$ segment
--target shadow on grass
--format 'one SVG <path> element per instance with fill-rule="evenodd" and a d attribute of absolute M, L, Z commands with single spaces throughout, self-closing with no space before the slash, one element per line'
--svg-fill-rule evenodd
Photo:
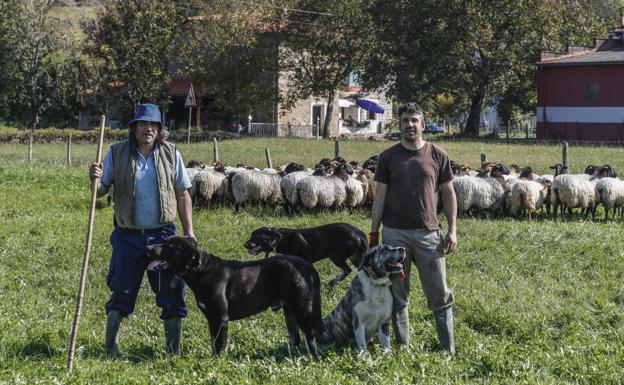
<path fill-rule="evenodd" d="M 302 342 L 297 348 L 291 348 L 288 343 L 277 346 L 271 346 L 259 347 L 251 354 L 246 354 L 242 352 L 233 353 L 231 352 L 226 353 L 226 357 L 237 361 L 248 358 L 255 360 L 263 360 L 269 357 L 273 357 L 277 363 L 279 363 L 293 359 L 308 357 L 312 360 L 312 355 L 309 354 L 304 342 Z M 339 355 L 348 354 L 352 347 L 348 346 L 319 345 L 319 358 L 322 359 L 327 356 L 329 351 Z"/>

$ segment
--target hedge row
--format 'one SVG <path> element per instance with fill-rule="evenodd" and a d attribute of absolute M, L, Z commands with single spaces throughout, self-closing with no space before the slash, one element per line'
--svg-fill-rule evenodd
<path fill-rule="evenodd" d="M 70 135 L 73 143 L 97 143 L 99 136 L 99 130 L 92 130 L 86 131 L 71 129 L 38 129 L 33 134 L 33 143 L 66 143 Z M 191 135 L 191 141 L 195 142 L 212 140 L 216 138 L 221 141 L 222 140 L 241 139 L 241 134 L 219 131 L 200 134 L 196 133 Z M 29 141 L 30 131 L 22 131 L 0 132 L 0 143 L 16 143 L 27 144 Z M 119 141 L 127 138 L 127 130 L 122 130 L 105 128 L 105 142 L 112 142 Z M 177 131 L 170 133 L 170 140 L 177 142 L 186 142 L 188 137 L 186 132 Z"/>

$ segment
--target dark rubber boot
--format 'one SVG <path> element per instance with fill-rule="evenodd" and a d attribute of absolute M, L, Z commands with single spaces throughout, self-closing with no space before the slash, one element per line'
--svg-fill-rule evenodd
<path fill-rule="evenodd" d="M 164 320 L 164 326 L 166 345 L 165 345 L 167 354 L 180 355 L 181 324 L 181 318 L 172 318 Z"/>
<path fill-rule="evenodd" d="M 454 335 L 454 324 L 453 319 L 452 308 L 448 308 L 443 310 L 433 312 L 435 321 L 436 329 L 440 343 L 440 347 L 445 350 L 452 354 L 455 354 Z"/>
<path fill-rule="evenodd" d="M 409 334 L 410 330 L 408 312 L 407 306 L 397 312 L 392 314 L 392 324 L 397 346 L 400 349 L 409 348 Z"/>
<path fill-rule="evenodd" d="M 122 317 L 119 312 L 115 310 L 110 310 L 107 315 L 106 331 L 105 342 L 105 349 L 109 357 L 114 358 L 118 356 L 118 335 Z"/>

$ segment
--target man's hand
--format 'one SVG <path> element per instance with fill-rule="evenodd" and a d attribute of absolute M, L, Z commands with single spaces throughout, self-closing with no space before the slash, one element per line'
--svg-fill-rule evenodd
<path fill-rule="evenodd" d="M 96 178 L 101 178 L 102 176 L 102 171 L 103 167 L 101 163 L 92 163 L 89 168 L 89 178 L 92 180 Z"/>
<path fill-rule="evenodd" d="M 373 231 L 369 233 L 369 247 L 371 247 L 378 246 L 379 242 L 379 232 Z"/>
<path fill-rule="evenodd" d="M 448 254 L 455 252 L 457 248 L 457 237 L 455 232 L 448 232 L 445 237 L 444 241 L 444 245 L 445 251 Z"/>

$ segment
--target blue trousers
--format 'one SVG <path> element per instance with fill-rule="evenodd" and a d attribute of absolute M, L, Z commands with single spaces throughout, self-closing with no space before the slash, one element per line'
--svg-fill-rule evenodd
<path fill-rule="evenodd" d="M 177 234 L 175 224 L 168 224 L 161 231 L 145 235 L 140 233 L 130 232 L 116 226 L 110 238 L 112 253 L 107 280 L 107 284 L 112 293 L 110 300 L 106 303 L 105 308 L 107 313 L 112 310 L 116 310 L 123 316 L 128 317 L 133 313 L 138 292 L 145 272 L 150 260 L 147 256 L 146 246 L 161 243 L 167 238 Z M 184 297 L 186 285 L 181 279 L 173 289 L 170 284 L 174 277 L 170 271 L 146 271 L 152 291 L 156 294 L 156 303 L 162 310 L 160 318 L 165 319 L 186 317 L 188 310 Z"/>

